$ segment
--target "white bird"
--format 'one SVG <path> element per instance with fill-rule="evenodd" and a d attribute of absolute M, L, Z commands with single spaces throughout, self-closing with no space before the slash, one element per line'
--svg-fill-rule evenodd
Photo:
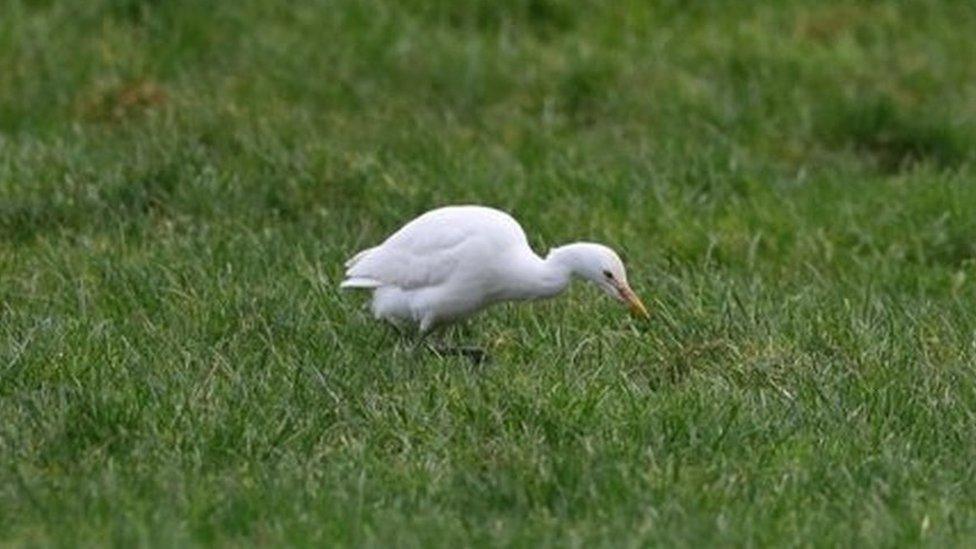
<path fill-rule="evenodd" d="M 375 317 L 400 326 L 414 326 L 424 335 L 437 327 L 462 320 L 491 305 L 502 302 L 550 298 L 564 291 L 574 276 L 592 282 L 612 297 L 629 306 L 632 312 L 643 317 L 648 317 L 647 309 L 629 286 L 625 269 L 618 255 L 608 247 L 596 243 L 579 242 L 552 249 L 544 259 L 533 251 L 520 224 L 507 213 L 493 208 L 469 205 L 443 207 L 429 211 L 410 221 L 378 246 L 361 251 L 345 263 L 346 277 L 339 287 L 368 289 L 373 291 L 371 307 Z"/>

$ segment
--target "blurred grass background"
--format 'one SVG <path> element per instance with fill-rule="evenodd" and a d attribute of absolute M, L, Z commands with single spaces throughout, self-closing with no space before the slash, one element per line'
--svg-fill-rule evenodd
<path fill-rule="evenodd" d="M 976 6 L 964 1 L 741 3 L 535 0 L 224 2 L 108 0 L 87 2 L 0 0 L 0 536 L 6 544 L 225 545 L 700 545 L 965 545 L 976 533 L 976 371 L 976 187 Z M 428 208 L 462 201 L 500 206 L 520 219 L 538 250 L 575 239 L 603 241 L 623 251 L 635 286 L 652 308 L 654 320 L 639 326 L 587 287 L 546 305 L 498 308 L 475 321 L 464 337 L 490 348 L 496 362 L 485 368 L 414 354 L 369 319 L 358 296 L 337 293 L 342 260 Z"/>

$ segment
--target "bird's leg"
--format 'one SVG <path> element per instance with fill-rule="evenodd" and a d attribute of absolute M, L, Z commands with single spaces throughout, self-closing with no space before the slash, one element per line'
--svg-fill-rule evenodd
<path fill-rule="evenodd" d="M 490 357 L 484 349 L 473 346 L 452 346 L 433 344 L 428 343 L 427 346 L 430 351 L 440 358 L 451 355 L 458 356 L 462 356 L 468 359 L 474 364 L 478 365 L 490 361 Z"/>
<path fill-rule="evenodd" d="M 484 349 L 474 346 L 468 346 L 448 345 L 442 341 L 434 343 L 427 342 L 426 345 L 428 349 L 440 358 L 451 355 L 458 356 L 462 356 L 468 359 L 474 364 L 479 365 L 485 362 L 489 361 L 490 357 Z"/>
<path fill-rule="evenodd" d="M 467 358 L 475 365 L 480 365 L 487 362 L 490 362 L 490 356 L 485 349 L 475 346 L 459 346 L 454 348 L 458 354 Z"/>

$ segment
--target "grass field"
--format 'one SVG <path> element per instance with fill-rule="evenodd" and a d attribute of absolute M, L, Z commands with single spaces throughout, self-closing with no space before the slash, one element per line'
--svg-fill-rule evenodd
<path fill-rule="evenodd" d="M 968 1 L 738 3 L 539 0 L 263 1 L 0 0 L 0 545 L 89 545 L 612 546 L 962 546 L 976 542 L 976 8 Z M 495 359 L 485 366 L 413 352 L 368 316 L 362 295 L 338 292 L 343 260 L 427 208 L 466 201 L 499 206 L 520 218 L 537 250 L 577 239 L 603 241 L 624 252 L 633 285 L 653 312 L 650 322 L 637 322 L 592 288 L 580 285 L 554 302 L 494 308 L 452 336 L 488 348 Z"/>

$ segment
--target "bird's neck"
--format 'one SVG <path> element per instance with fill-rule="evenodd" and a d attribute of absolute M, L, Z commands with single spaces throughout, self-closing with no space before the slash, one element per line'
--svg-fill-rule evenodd
<path fill-rule="evenodd" d="M 581 257 L 576 252 L 574 246 L 570 245 L 552 249 L 544 259 L 534 254 L 525 257 L 524 262 L 518 269 L 513 269 L 517 277 L 510 286 L 510 290 L 505 297 L 509 299 L 541 299 L 553 297 L 563 292 L 568 286 L 574 274 L 579 274 Z"/>
<path fill-rule="evenodd" d="M 524 300 L 543 299 L 556 296 L 565 290 L 571 280 L 571 272 L 560 262 L 551 260 L 551 256 L 543 259 L 532 252 L 521 257 L 517 266 L 512 265 L 505 270 L 509 278 L 496 296 L 500 300 Z"/>

